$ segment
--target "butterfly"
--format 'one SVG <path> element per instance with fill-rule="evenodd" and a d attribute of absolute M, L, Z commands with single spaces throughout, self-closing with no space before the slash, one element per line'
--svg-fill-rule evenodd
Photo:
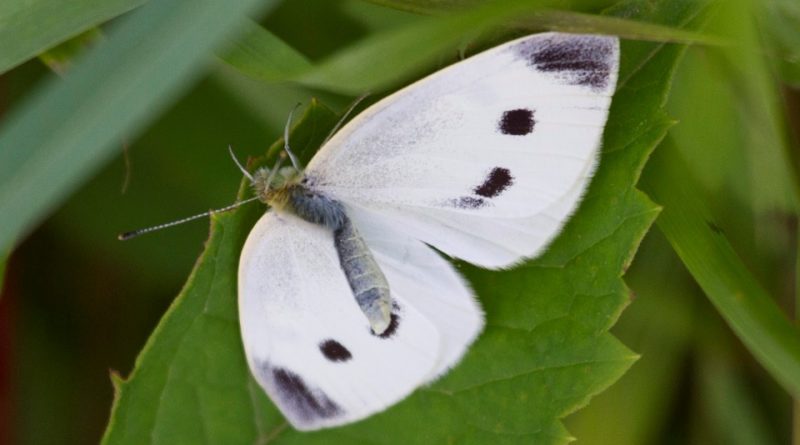
<path fill-rule="evenodd" d="M 616 82 L 619 63 L 619 39 L 606 36 L 545 33 L 532 35 L 500 45 L 441 70 L 377 102 L 353 119 L 325 142 L 307 166 L 262 168 L 250 176 L 256 196 L 271 207 L 251 230 L 241 254 L 238 273 L 239 315 L 244 349 L 253 377 L 297 430 L 311 430 L 348 424 L 384 410 L 454 367 L 484 328 L 484 315 L 468 283 L 441 254 L 489 269 L 507 269 L 542 252 L 575 210 L 597 166 L 602 136 Z"/>

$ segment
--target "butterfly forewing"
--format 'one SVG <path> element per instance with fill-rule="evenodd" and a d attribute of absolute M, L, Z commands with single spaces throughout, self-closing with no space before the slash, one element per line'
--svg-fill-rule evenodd
<path fill-rule="evenodd" d="M 436 73 L 380 101 L 351 121 L 318 152 L 305 172 L 318 189 L 342 202 L 384 212 L 400 227 L 407 227 L 406 233 L 452 255 L 484 267 L 503 268 L 538 253 L 562 227 L 567 215 L 574 210 L 597 164 L 602 134 L 615 86 L 619 61 L 618 39 L 612 37 L 548 33 L 526 37 L 489 50 Z M 494 221 L 498 221 L 510 231 L 493 229 Z"/>

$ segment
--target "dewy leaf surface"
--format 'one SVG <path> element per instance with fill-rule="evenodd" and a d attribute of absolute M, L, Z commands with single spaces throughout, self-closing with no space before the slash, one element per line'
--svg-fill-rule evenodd
<path fill-rule="evenodd" d="M 621 278 L 642 237 L 659 211 L 657 207 L 634 186 L 645 162 L 672 122 L 662 111 L 672 74 L 682 50 L 678 45 L 624 41 L 619 85 L 606 131 L 602 161 L 582 206 L 544 256 L 508 272 L 487 272 L 465 265 L 460 267 L 475 288 L 487 313 L 487 328 L 463 361 L 441 380 L 423 389 L 385 412 L 350 426 L 304 434 L 290 428 L 249 375 L 239 336 L 236 303 L 236 271 L 240 247 L 263 207 L 255 205 L 215 217 L 208 245 L 186 285 L 145 346 L 128 381 L 118 383 L 118 392 L 104 444 L 188 443 L 265 444 L 397 443 L 552 444 L 569 442 L 570 435 L 558 420 L 589 402 L 590 398 L 613 383 L 637 357 L 608 332 L 629 299 L 629 292 Z M 658 22 L 663 25 L 691 28 L 708 2 L 626 2 L 612 9 L 613 15 Z M 293 145 L 311 156 L 335 118 L 321 107 L 312 106 L 292 134 Z"/>

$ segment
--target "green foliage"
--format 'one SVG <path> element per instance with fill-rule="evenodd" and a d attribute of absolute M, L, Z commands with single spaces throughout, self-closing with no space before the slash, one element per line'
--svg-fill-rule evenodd
<path fill-rule="evenodd" d="M 628 291 L 620 278 L 658 209 L 634 187 L 646 158 L 671 124 L 661 109 L 680 47 L 625 42 L 623 72 L 607 130 L 602 165 L 579 212 L 544 257 L 506 273 L 489 272 L 463 266 L 487 310 L 487 329 L 459 366 L 441 380 L 384 413 L 348 427 L 314 433 L 298 433 L 290 428 L 249 376 L 240 342 L 236 312 L 235 274 L 239 249 L 261 209 L 250 208 L 215 217 L 208 245 L 188 283 L 145 347 L 129 380 L 122 382 L 104 443 L 113 444 L 169 441 L 244 443 L 263 441 L 289 443 L 371 442 L 438 443 L 452 441 L 483 443 L 490 441 L 544 443 L 566 443 L 570 438 L 558 419 L 586 404 L 590 397 L 614 382 L 637 357 L 607 332 L 628 300 Z M 315 149 L 334 117 L 314 104 L 291 135 L 295 145 Z M 675 26 L 685 26 L 698 11 L 690 9 L 672 10 Z M 630 13 L 624 6 L 617 13 Z"/>
<path fill-rule="evenodd" d="M 686 361 L 690 355 L 696 328 L 703 323 L 692 311 L 692 279 L 682 273 L 680 260 L 667 254 L 670 247 L 657 230 L 651 230 L 639 249 L 635 261 L 624 277 L 626 282 L 635 293 L 633 301 L 614 328 L 614 333 L 625 344 L 635 351 L 642 353 L 641 357 L 619 382 L 592 400 L 589 406 L 566 419 L 567 428 L 578 438 L 600 445 L 661 443 L 664 436 L 663 428 L 672 418 L 670 407 L 672 399 L 676 397 L 676 388 L 680 388 Z M 676 443 L 689 442 L 680 438 L 680 432 L 670 428 L 668 437 Z M 610 413 L 614 413 L 612 422 Z"/>
<path fill-rule="evenodd" d="M 31 223 L 37 221 L 80 184 L 85 176 L 109 157 L 122 135 L 136 131 L 147 119 L 147 114 L 164 106 L 196 75 L 205 53 L 242 23 L 246 37 L 224 58 L 242 67 L 243 72 L 268 80 L 294 79 L 309 86 L 347 94 L 360 94 L 366 91 L 379 91 L 430 65 L 445 49 L 454 47 L 464 35 L 497 25 L 532 9 L 522 1 L 495 3 L 442 20 L 422 20 L 400 29 L 377 34 L 311 68 L 306 59 L 276 37 L 248 22 L 241 22 L 241 14 L 251 9 L 258 0 L 241 0 L 230 5 L 206 3 L 197 8 L 185 0 L 174 0 L 146 6 L 114 31 L 106 44 L 98 45 L 64 82 L 53 82 L 7 121 L 0 131 L 0 144 L 8 148 L 0 153 L 0 207 L 7 209 L 7 217 L 0 229 L 0 247 L 12 245 Z M 87 4 L 75 18 L 81 23 L 69 29 L 77 33 L 111 11 Z M 49 12 L 41 2 L 38 8 L 14 10 L 5 13 L 10 20 L 21 14 L 22 24 L 39 19 Z M 9 66 L 40 47 L 19 49 L 20 54 L 8 60 Z M 65 30 L 46 41 L 51 43 L 74 34 Z M 383 63 L 388 58 L 405 61 L 401 70 L 391 63 Z M 58 51 L 45 55 L 45 60 L 59 60 Z M 620 22 L 605 30 L 626 29 L 626 23 Z M 675 38 L 692 37 L 677 32 Z M 0 30 L 15 31 L 10 25 Z M 670 34 L 661 29 L 663 38 Z"/>
<path fill-rule="evenodd" d="M 455 11 L 477 6 L 482 2 L 479 0 L 367 0 L 380 5 L 417 13 L 428 13 L 426 14 L 449 12 Z M 596 11 L 609 6 L 614 2 L 606 0 L 571 0 L 567 1 L 559 0 L 535 0 L 528 3 L 533 7 L 540 8 L 559 8 L 573 10 Z"/>
<path fill-rule="evenodd" d="M 16 243 L 56 208 L 58 212 L 11 257 L 3 304 L 21 307 L 15 343 L 18 403 L 11 406 L 22 443 L 64 441 L 93 442 L 102 426 L 84 428 L 84 418 L 106 419 L 106 368 L 129 369 L 131 359 L 192 262 L 204 227 L 190 226 L 123 245 L 112 241 L 117 231 L 228 203 L 239 174 L 219 152 L 231 143 L 240 155 L 264 153 L 263 145 L 278 136 L 291 105 L 313 95 L 336 109 L 367 90 L 381 94 L 456 60 L 456 47 L 467 54 L 533 30 L 610 33 L 636 40 L 704 43 L 692 47 L 679 69 L 667 108 L 679 126 L 663 110 L 681 47 L 624 40 L 620 89 L 614 100 L 600 169 L 579 212 L 543 257 L 502 274 L 458 265 L 474 286 L 488 315 L 488 328 L 460 365 L 444 378 L 385 413 L 344 428 L 305 435 L 291 429 L 249 376 L 240 346 L 236 313 L 235 274 L 240 246 L 263 207 L 254 206 L 214 217 L 212 235 L 188 282 L 147 342 L 127 380 L 113 375 L 118 393 L 104 443 L 295 443 L 368 442 L 565 443 L 572 435 L 587 443 L 788 443 L 788 393 L 798 394 L 798 333 L 780 308 L 800 307 L 795 293 L 797 180 L 790 111 L 799 96 L 782 84 L 799 86 L 800 14 L 795 0 L 668 1 L 392 0 L 312 0 L 209 2 L 155 1 L 107 24 L 108 20 L 145 3 L 140 0 L 31 0 L 0 3 L 0 70 L 10 106 L 0 126 L 0 252 Z M 314 102 L 292 135 L 310 157 L 336 118 L 329 109 Z M 642 176 L 647 193 L 664 208 L 657 230 L 650 233 L 623 284 L 621 277 L 659 208 L 633 187 L 651 151 L 671 126 L 670 135 Z M 139 138 L 136 133 L 201 76 L 212 51 L 219 55 L 207 79 Z M 37 56 L 65 77 L 42 79 L 35 64 L 16 66 Z M 272 12 L 257 24 L 241 15 L 258 4 Z M 125 154 L 75 193 L 123 145 Z M 635 292 L 637 298 L 610 335 L 609 331 Z M 599 394 L 626 371 L 638 356 L 622 344 L 643 355 L 616 385 Z M 100 378 L 80 377 L 89 364 Z"/>
<path fill-rule="evenodd" d="M 755 20 L 740 20 L 758 15 L 758 5 L 744 0 L 730 0 L 729 4 L 709 25 L 733 44 L 708 53 L 718 66 L 727 67 L 724 81 L 738 107 L 734 130 L 740 134 L 740 139 L 744 145 L 747 167 L 744 173 L 747 179 L 748 201 L 753 202 L 757 211 L 778 208 L 793 210 L 797 207 L 797 191 L 789 160 L 785 124 L 780 117 L 782 112 L 779 87 L 773 81 L 773 75 L 763 53 L 759 49 L 763 36 Z"/>
<path fill-rule="evenodd" d="M 763 28 L 768 32 L 773 44 L 772 48 L 775 61 L 778 66 L 778 72 L 783 81 L 795 87 L 800 89 L 800 34 L 798 30 L 800 26 L 800 3 L 793 0 L 771 0 L 759 4 L 763 18 Z"/>
<path fill-rule="evenodd" d="M 172 0 L 151 3 L 139 10 L 111 33 L 106 44 L 98 46 L 61 82 L 52 81 L 4 122 L 0 135 L 0 208 L 4 209 L 3 222 L 0 226 L 0 249 L 6 249 L 35 222 L 78 186 L 84 177 L 112 155 L 124 134 L 135 131 L 158 109 L 167 104 L 182 87 L 195 78 L 207 52 L 229 35 L 244 13 L 260 2 L 253 0 L 196 3 L 188 0 Z"/>
<path fill-rule="evenodd" d="M 491 4 L 437 19 L 418 20 L 410 25 L 375 34 L 334 54 L 315 65 L 311 65 L 304 56 L 265 29 L 249 24 L 247 34 L 235 42 L 233 48 L 222 55 L 222 59 L 243 73 L 265 82 L 292 81 L 311 87 L 344 94 L 357 95 L 366 91 L 379 92 L 419 73 L 447 50 L 452 50 L 467 36 L 478 36 L 480 32 L 513 22 L 514 27 L 535 30 L 556 30 L 564 32 L 613 34 L 626 38 L 657 41 L 700 42 L 719 44 L 719 40 L 699 33 L 645 22 L 612 17 L 583 14 L 566 11 L 544 10 L 539 5 L 521 1 Z M 395 60 L 403 60 L 401 65 L 394 64 Z M 427 45 L 420 46 L 419 41 L 424 41 Z"/>
<path fill-rule="evenodd" d="M 673 174 L 653 199 L 666 207 L 657 228 L 666 232 L 662 218 L 673 220 L 669 243 L 659 231 L 651 232 L 626 280 L 638 295 L 631 309 L 624 314 L 615 332 L 625 344 L 642 353 L 643 359 L 613 387 L 567 423 L 578 437 L 593 437 L 596 444 L 649 444 L 666 442 L 667 430 L 672 443 L 731 443 L 732 437 L 757 443 L 789 443 L 789 392 L 775 380 L 786 382 L 787 369 L 779 370 L 767 355 L 777 354 L 783 361 L 797 354 L 793 339 L 798 331 L 787 319 L 795 302 L 794 282 L 796 258 L 793 197 L 796 166 L 788 154 L 796 152 L 797 140 L 787 136 L 786 122 L 791 123 L 792 92 L 779 85 L 767 37 L 774 29 L 758 12 L 781 2 L 749 2 L 737 0 L 719 3 L 704 32 L 717 35 L 731 43 L 723 47 L 692 47 L 683 61 L 670 94 L 669 113 L 680 122 L 670 130 L 670 143 L 658 148 L 679 152 L 669 155 L 686 161 L 671 167 Z M 731 316 L 751 318 L 750 332 L 743 333 L 731 323 Z M 610 412 L 628 412 L 612 425 L 603 417 Z M 651 163 L 642 175 L 645 185 L 658 170 Z M 707 226 L 696 226 L 709 218 L 721 232 L 719 236 Z M 706 292 L 710 281 L 715 282 L 714 296 Z M 800 27 L 787 34 L 797 37 Z M 698 199 L 703 213 L 697 214 Z M 795 135 L 799 124 L 794 116 Z M 720 301 L 727 307 L 717 310 Z"/>
<path fill-rule="evenodd" d="M 800 396 L 800 333 L 773 302 L 768 294 L 749 273 L 726 239 L 724 234 L 701 199 L 697 195 L 697 187 L 671 143 L 665 143 L 648 166 L 649 170 L 643 181 L 646 191 L 666 208 L 657 223 L 684 263 L 721 314 L 756 357 L 789 392 Z"/>

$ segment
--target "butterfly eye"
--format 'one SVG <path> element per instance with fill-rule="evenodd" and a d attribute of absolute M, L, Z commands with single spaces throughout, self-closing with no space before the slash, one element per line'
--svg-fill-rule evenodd
<path fill-rule="evenodd" d="M 319 348 L 323 355 L 329 360 L 333 362 L 344 362 L 348 361 L 352 358 L 352 354 L 347 348 L 337 341 L 332 339 L 328 339 L 319 344 Z"/>

